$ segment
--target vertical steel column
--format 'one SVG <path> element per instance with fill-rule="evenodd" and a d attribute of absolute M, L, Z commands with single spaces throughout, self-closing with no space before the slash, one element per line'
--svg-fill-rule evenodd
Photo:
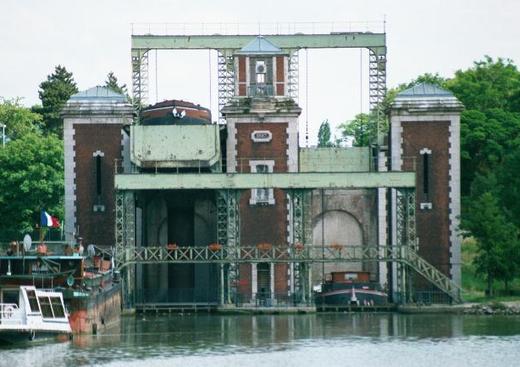
<path fill-rule="evenodd" d="M 227 246 L 227 232 L 228 228 L 227 221 L 228 223 L 227 212 L 227 191 L 223 190 L 217 190 L 216 193 L 217 221 L 217 243 L 223 246 Z M 224 305 L 225 301 L 225 269 L 226 265 L 223 264 L 219 264 L 219 272 L 220 276 L 219 283 L 220 286 L 219 291 L 219 295 L 220 305 Z"/>
<path fill-rule="evenodd" d="M 370 110 L 375 116 L 377 127 L 377 132 L 380 132 L 385 118 L 382 106 L 386 93 L 386 47 L 381 47 L 377 48 L 369 48 L 369 100 Z M 376 141 L 380 137 L 376 137 Z"/>
<path fill-rule="evenodd" d="M 118 267 L 124 264 L 124 192 L 116 189 L 115 198 L 115 260 Z"/>
<path fill-rule="evenodd" d="M 415 216 L 415 193 L 414 189 L 402 189 L 397 191 L 396 215 L 397 235 L 397 246 L 400 246 L 401 258 L 405 257 L 404 252 L 409 250 L 413 251 L 417 251 L 416 221 Z M 400 294 L 400 302 L 410 302 L 412 297 L 412 291 L 411 272 L 409 268 L 401 262 L 398 262 L 397 267 L 397 287 Z"/>
<path fill-rule="evenodd" d="M 125 191 L 124 194 L 124 236 L 123 234 L 124 242 L 125 261 L 128 261 L 129 258 L 133 258 L 132 252 L 134 252 L 136 248 L 135 235 L 135 203 L 134 192 L 130 191 Z M 135 263 L 125 267 L 126 285 L 126 298 L 124 303 L 127 308 L 131 308 L 135 305 L 136 267 Z"/>
<path fill-rule="evenodd" d="M 115 221 L 115 260 L 118 269 L 126 265 L 132 251 L 135 251 L 135 206 L 134 193 L 132 192 L 117 190 L 115 197 L 115 212 L 116 216 Z M 135 265 L 128 265 L 123 268 L 123 290 L 122 294 L 123 298 L 123 306 L 126 308 L 132 307 L 134 303 L 135 287 Z"/>
<path fill-rule="evenodd" d="M 217 237 L 218 243 L 227 247 L 227 254 L 230 259 L 234 259 L 239 256 L 240 236 L 239 204 L 240 194 L 239 190 L 217 190 Z M 220 300 L 221 304 L 228 303 L 232 303 L 233 299 L 233 293 L 236 294 L 236 286 L 239 279 L 238 268 L 238 264 L 231 261 L 228 265 L 221 265 L 220 273 L 221 277 L 220 282 L 221 286 L 220 293 Z"/>
<path fill-rule="evenodd" d="M 143 105 L 148 103 L 149 80 L 148 73 L 148 50 L 136 49 L 132 49 L 131 53 L 132 61 L 132 93 L 134 110 L 139 118 L 139 113 Z"/>
<path fill-rule="evenodd" d="M 225 124 L 225 120 L 221 112 L 224 107 L 233 96 L 234 98 L 235 88 L 235 75 L 233 51 L 232 49 L 222 49 L 218 51 L 218 69 L 217 73 L 218 79 L 218 97 L 219 119 L 219 124 Z"/>
<path fill-rule="evenodd" d="M 227 210 L 228 216 L 228 233 L 227 231 L 228 240 L 229 254 L 235 257 L 235 259 L 240 257 L 240 217 L 239 213 L 240 195 L 240 191 L 236 190 L 227 190 L 228 194 Z M 234 301 L 237 295 L 237 287 L 239 279 L 239 267 L 238 263 L 232 262 L 229 264 L 228 275 L 228 282 L 227 286 L 228 290 L 227 295 L 227 301 L 230 305 Z"/>
<path fill-rule="evenodd" d="M 302 251 L 295 248 L 295 244 L 305 245 L 307 240 L 306 233 L 306 218 L 308 214 L 305 211 L 305 206 L 306 190 L 288 190 L 291 208 L 291 226 L 293 243 L 289 244 L 291 247 L 291 253 L 294 257 L 295 251 Z M 292 262 L 292 269 L 293 273 L 292 276 L 294 292 L 292 296 L 295 302 L 305 302 L 306 294 L 306 271 L 307 267 L 303 263 L 297 262 Z"/>
<path fill-rule="evenodd" d="M 289 50 L 288 67 L 288 96 L 292 98 L 296 102 L 298 102 L 299 92 L 299 52 L 296 48 L 295 50 Z"/>

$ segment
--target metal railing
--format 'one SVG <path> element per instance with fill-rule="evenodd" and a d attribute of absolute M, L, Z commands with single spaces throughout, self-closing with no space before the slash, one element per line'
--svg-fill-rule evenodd
<path fill-rule="evenodd" d="M 0 256 L 10 255 L 15 256 L 34 256 L 38 255 L 55 256 L 65 256 L 66 249 L 67 244 L 72 250 L 72 243 L 67 241 L 44 241 L 40 242 L 33 242 L 30 251 L 24 251 L 22 242 L 18 242 L 18 245 L 15 251 L 7 252 L 12 249 L 10 243 L 0 243 Z M 45 244 L 47 250 L 46 250 L 45 254 L 38 252 L 40 244 Z"/>
<path fill-rule="evenodd" d="M 117 268 L 121 269 L 131 264 L 184 263 L 211 263 L 230 264 L 267 262 L 272 263 L 339 263 L 369 261 L 399 262 L 409 266 L 415 271 L 426 279 L 440 290 L 451 297 L 456 302 L 461 302 L 461 288 L 435 267 L 419 256 L 415 250 L 407 246 L 325 246 L 301 245 L 299 246 L 273 246 L 269 248 L 258 248 L 258 246 L 222 247 L 213 250 L 208 247 L 180 246 L 170 249 L 163 247 L 126 248 L 116 254 Z"/>
<path fill-rule="evenodd" d="M 157 23 L 131 23 L 131 31 L 132 35 L 259 35 L 294 34 L 298 33 L 309 34 L 328 34 L 348 32 L 364 32 L 385 33 L 385 21 L 377 20 L 366 20 L 368 21 L 322 22 L 275 22 L 255 23 L 251 22 L 237 23 Z"/>
<path fill-rule="evenodd" d="M 274 88 L 272 84 L 255 84 L 249 86 L 247 96 L 250 97 L 274 96 Z"/>
<path fill-rule="evenodd" d="M 295 167 L 299 173 L 302 162 L 300 159 L 287 159 L 287 157 L 275 157 L 263 156 L 261 157 L 237 157 L 231 161 L 224 158 L 217 163 L 217 171 L 213 167 L 209 167 L 206 160 L 191 160 L 193 167 L 179 167 L 167 169 L 163 169 L 159 166 L 165 161 L 156 161 L 155 167 L 152 169 L 152 173 L 159 174 L 207 173 L 219 173 L 226 167 L 227 171 L 235 173 L 252 173 L 251 167 L 252 161 L 272 161 L 274 173 L 281 172 L 288 172 L 290 167 Z M 363 164 L 359 158 L 343 158 L 338 162 L 325 161 L 323 158 L 309 159 L 305 159 L 305 172 L 315 172 L 328 173 L 323 168 L 324 164 L 329 166 L 336 165 L 329 172 L 376 172 L 373 165 L 369 163 L 374 161 L 375 157 L 370 157 L 365 169 L 355 169 Z M 135 174 L 150 173 L 150 167 L 146 170 L 139 170 L 133 164 L 129 172 L 125 172 L 121 159 L 115 159 L 114 168 L 116 174 Z M 403 167 L 399 172 L 416 172 L 416 157 L 411 156 L 409 157 L 402 157 Z M 349 149 L 347 148 L 329 148 L 332 149 Z M 318 167 L 313 170 L 312 167 Z M 341 167 L 347 167 L 342 170 Z M 390 169 L 389 172 L 395 172 Z"/>

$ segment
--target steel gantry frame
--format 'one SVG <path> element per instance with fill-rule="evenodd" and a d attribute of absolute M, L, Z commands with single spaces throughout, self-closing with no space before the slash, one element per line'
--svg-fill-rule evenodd
<path fill-rule="evenodd" d="M 227 101 L 234 96 L 235 80 L 235 66 L 233 58 L 234 53 L 249 43 L 258 34 L 246 34 L 224 35 L 219 34 L 205 35 L 198 34 L 194 35 L 156 35 L 148 34 L 133 34 L 131 50 L 132 60 L 132 93 L 134 105 L 137 113 L 148 101 L 148 53 L 152 50 L 186 50 L 205 49 L 216 50 L 218 54 L 218 92 L 219 122 L 224 123 L 221 112 Z M 289 57 L 288 78 L 288 96 L 297 101 L 299 90 L 299 49 L 346 48 L 365 48 L 369 50 L 369 98 L 371 111 L 375 112 L 379 123 L 384 120 L 383 112 L 380 107 L 386 92 L 386 33 L 358 32 L 343 32 L 335 29 L 329 33 L 321 33 L 267 34 L 263 36 L 288 53 Z"/>

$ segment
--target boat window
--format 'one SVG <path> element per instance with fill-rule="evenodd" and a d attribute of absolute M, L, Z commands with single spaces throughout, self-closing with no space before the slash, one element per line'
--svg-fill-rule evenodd
<path fill-rule="evenodd" d="M 40 311 L 38 303 L 35 292 L 34 290 L 27 290 L 26 292 L 30 307 L 32 313 L 33 312 L 37 312 L 39 313 Z"/>
<path fill-rule="evenodd" d="M 45 318 L 52 318 L 54 317 L 49 297 L 41 296 L 43 297 L 38 297 L 39 302 L 41 307 L 42 315 Z"/>
<path fill-rule="evenodd" d="M 16 290 L 3 290 L 2 295 L 3 299 L 2 300 L 3 303 L 6 303 L 15 304 L 19 306 L 19 292 Z"/>
<path fill-rule="evenodd" d="M 52 309 L 56 318 L 61 318 L 65 317 L 65 314 L 61 300 L 59 297 L 51 297 L 50 299 L 51 301 Z"/>

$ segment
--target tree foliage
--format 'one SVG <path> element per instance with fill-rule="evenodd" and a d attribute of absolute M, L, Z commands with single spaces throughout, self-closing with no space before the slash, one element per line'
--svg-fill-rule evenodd
<path fill-rule="evenodd" d="M 109 72 L 107 76 L 107 80 L 105 82 L 105 87 L 106 87 L 117 93 L 127 96 L 128 94 L 127 88 L 126 84 L 124 84 L 120 85 L 118 80 L 117 78 L 112 71 L 110 72 Z"/>
<path fill-rule="evenodd" d="M 493 280 L 501 280 L 507 283 L 519 275 L 520 263 L 520 243 L 518 237 L 518 228 L 508 220 L 499 201 L 497 193 L 500 189 L 495 177 L 492 173 L 490 176 L 477 176 L 472 186 L 471 195 L 465 199 L 464 213 L 461 227 L 477 240 L 478 248 L 477 256 L 474 261 L 478 273 L 487 279 L 487 291 L 488 295 L 493 295 Z"/>
<path fill-rule="evenodd" d="M 487 56 L 482 60 L 474 62 L 473 67 L 466 70 L 460 70 L 455 73 L 455 77 L 446 82 L 446 87 L 452 91 L 468 110 L 476 110 L 483 111 L 494 108 L 504 109 L 502 110 L 520 112 L 518 108 L 519 104 L 520 90 L 520 74 L 517 68 L 511 60 L 499 58 L 495 61 L 491 57 Z"/>
<path fill-rule="evenodd" d="M 318 147 L 329 147 L 333 146 L 333 144 L 331 140 L 331 132 L 330 125 L 328 121 L 329 120 L 324 120 L 320 126 L 318 134 Z"/>
<path fill-rule="evenodd" d="M 58 134 L 61 137 L 63 132 L 62 120 L 60 116 L 60 112 L 65 104 L 72 95 L 78 92 L 72 73 L 67 71 L 65 67 L 59 65 L 56 66 L 53 74 L 48 75 L 47 79 L 40 84 L 39 88 L 39 97 L 42 103 L 42 107 L 35 108 L 35 112 L 41 113 L 43 117 L 44 126 L 44 131 Z"/>
<path fill-rule="evenodd" d="M 0 123 L 6 124 L 5 133 L 9 140 L 13 140 L 23 136 L 31 132 L 37 132 L 41 128 L 42 116 L 33 112 L 29 109 L 22 106 L 20 99 L 7 100 L 0 98 Z"/>
<path fill-rule="evenodd" d="M 353 138 L 352 146 L 358 147 L 369 146 L 374 140 L 376 136 L 377 132 L 377 128 L 376 124 L 375 119 L 370 119 L 370 115 L 362 113 L 355 116 L 354 120 L 348 121 L 342 124 L 338 127 L 344 140 L 351 138 Z"/>
<path fill-rule="evenodd" d="M 29 231 L 38 223 L 40 210 L 45 208 L 51 213 L 61 218 L 63 214 L 62 204 L 64 183 L 63 178 L 63 149 L 62 142 L 54 134 L 44 135 L 34 132 L 30 132 L 8 143 L 0 152 L 0 182 L 2 182 L 2 190 L 0 190 L 0 199 L 1 217 L 5 219 L 0 222 L 0 240 L 20 239 L 24 232 Z"/>
<path fill-rule="evenodd" d="M 493 279 L 502 280 L 506 283 L 519 275 L 520 263 L 520 243 L 519 239 L 520 219 L 520 181 L 518 173 L 520 154 L 520 114 L 518 109 L 520 92 L 520 72 L 510 60 L 486 58 L 476 62 L 470 69 L 457 71 L 454 78 L 447 81 L 446 85 L 465 106 L 466 110 L 461 113 L 461 189 L 463 196 L 462 228 L 477 239 L 478 255 L 476 259 L 477 271 L 488 279 L 488 293 L 492 293 Z"/>

